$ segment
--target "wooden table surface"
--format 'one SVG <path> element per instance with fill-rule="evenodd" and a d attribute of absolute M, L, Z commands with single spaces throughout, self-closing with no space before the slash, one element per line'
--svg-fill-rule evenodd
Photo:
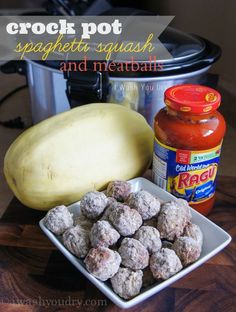
<path fill-rule="evenodd" d="M 122 310 L 112 303 L 98 290 L 80 274 L 50 242 L 40 229 L 38 223 L 45 213 L 26 208 L 14 198 L 0 221 L 0 268 L 1 272 L 0 283 L 0 310 L 5 312 L 12 311 L 22 312 L 33 311 L 78 311 L 82 312 L 93 311 L 117 312 Z M 209 261 L 171 286 L 150 298 L 143 303 L 125 311 L 162 312 L 181 311 L 206 312 L 230 312 L 236 311 L 236 184 L 236 178 L 220 176 L 218 180 L 217 200 L 214 209 L 209 218 L 224 229 L 232 236 L 233 240 L 227 248 Z"/>

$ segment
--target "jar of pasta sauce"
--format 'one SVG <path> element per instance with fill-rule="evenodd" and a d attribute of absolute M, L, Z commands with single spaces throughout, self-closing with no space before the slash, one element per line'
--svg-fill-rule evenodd
<path fill-rule="evenodd" d="M 155 117 L 154 125 L 155 137 L 153 163 L 153 180 L 157 185 L 171 193 L 177 197 L 187 200 L 191 206 L 202 214 L 207 215 L 211 210 L 214 203 L 216 184 L 216 177 L 223 138 L 226 130 L 226 124 L 224 118 L 217 110 L 221 101 L 221 97 L 219 93 L 213 89 L 206 86 L 187 84 L 170 87 L 165 93 L 165 101 L 166 107 L 159 111 Z"/>

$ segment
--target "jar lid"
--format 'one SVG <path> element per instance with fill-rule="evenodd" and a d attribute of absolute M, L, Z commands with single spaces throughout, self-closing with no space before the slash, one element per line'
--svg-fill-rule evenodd
<path fill-rule="evenodd" d="M 204 113 L 208 113 L 217 109 L 220 105 L 221 99 L 221 95 L 215 90 L 209 87 L 204 86 L 200 85 L 188 84 L 181 85 L 177 85 L 169 88 L 165 91 L 165 96 L 164 98 L 166 105 L 174 109 L 175 110 L 184 112 L 189 113 L 195 113 L 199 114 Z"/>

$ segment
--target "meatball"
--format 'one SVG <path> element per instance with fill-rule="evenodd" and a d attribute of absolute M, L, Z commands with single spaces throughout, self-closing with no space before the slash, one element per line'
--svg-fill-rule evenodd
<path fill-rule="evenodd" d="M 155 279 L 161 279 L 165 280 L 169 278 L 178 272 L 182 269 L 182 265 L 180 260 L 174 251 L 170 249 L 166 248 L 161 248 L 161 249 L 154 253 L 152 255 L 150 259 L 150 268 Z"/>
<path fill-rule="evenodd" d="M 63 205 L 55 207 L 50 210 L 49 210 L 44 218 L 44 225 L 52 232 L 57 235 L 61 235 L 64 231 L 73 226 L 73 216 L 69 211 L 67 207 Z"/>
<path fill-rule="evenodd" d="M 75 225 L 79 225 L 86 230 L 90 231 L 93 225 L 93 221 L 82 214 L 81 214 L 75 218 L 74 223 Z"/>
<path fill-rule="evenodd" d="M 157 229 L 159 230 L 161 238 L 173 241 L 178 237 L 182 235 L 183 232 L 185 227 L 190 220 L 191 218 L 190 209 L 188 205 L 182 204 L 183 200 L 179 201 L 175 201 L 167 202 L 162 205 L 157 221 Z"/>
<path fill-rule="evenodd" d="M 195 224 L 191 223 L 188 223 L 184 230 L 183 235 L 184 236 L 191 237 L 197 241 L 200 246 L 202 246 L 203 240 L 203 235 L 201 230 L 199 226 Z"/>
<path fill-rule="evenodd" d="M 149 255 L 147 250 L 138 240 L 131 238 L 124 238 L 122 242 L 120 247 L 118 251 L 122 259 L 122 265 L 131 269 L 136 270 L 143 269 L 147 267 L 149 263 Z"/>
<path fill-rule="evenodd" d="M 113 209 L 109 215 L 109 220 L 116 229 L 122 236 L 126 236 L 133 235 L 139 228 L 142 224 L 142 219 L 140 215 L 135 209 L 131 209 L 129 206 L 123 205 L 117 209 Z"/>
<path fill-rule="evenodd" d="M 154 278 L 152 273 L 150 269 L 150 267 L 148 267 L 144 269 L 143 272 L 143 287 L 147 287 L 152 285 L 156 282 L 155 278 Z"/>
<path fill-rule="evenodd" d="M 123 208 L 124 205 L 121 203 L 114 201 L 116 202 L 112 202 L 105 210 L 101 218 L 101 220 L 107 220 L 107 221 L 109 220 L 109 216 L 112 211 L 120 208 Z"/>
<path fill-rule="evenodd" d="M 160 236 L 159 232 L 156 228 L 149 226 L 141 226 L 137 232 L 135 233 L 134 238 L 141 242 L 142 245 L 148 250 L 149 254 L 151 254 L 156 251 L 160 249 L 162 245 L 162 243 L 160 239 Z"/>
<path fill-rule="evenodd" d="M 147 220 L 150 219 L 158 214 L 160 210 L 160 204 L 159 200 L 149 193 L 146 191 L 142 190 L 134 193 L 131 193 L 127 201 L 127 205 L 128 205 L 132 208 L 137 210 L 140 214 L 141 215 L 143 220 Z"/>
<path fill-rule="evenodd" d="M 81 212 L 87 217 L 93 219 L 95 219 L 99 217 L 103 212 L 107 205 L 108 200 L 105 194 L 101 192 L 96 191 L 92 191 L 85 194 L 81 200 L 80 203 Z"/>
<path fill-rule="evenodd" d="M 119 268 L 121 262 L 121 258 L 118 252 L 117 252 L 105 247 L 99 247 L 97 248 L 92 248 L 87 255 L 84 261 L 85 264 L 88 271 L 97 278 L 102 281 L 105 281 L 114 276 L 117 272 Z"/>
<path fill-rule="evenodd" d="M 115 293 L 116 293 L 121 297 L 125 299 L 130 299 L 139 294 L 142 286 L 142 281 L 143 273 L 141 270 L 133 271 L 128 268 L 119 268 L 118 272 L 111 278 L 111 281 L 112 287 Z"/>
<path fill-rule="evenodd" d="M 111 225 L 108 221 L 103 220 L 101 221 L 97 221 L 93 226 L 90 233 L 90 240 L 93 247 L 97 247 L 101 246 L 108 247 L 111 245 L 113 245 L 117 242 L 120 237 L 120 235 Z"/>
<path fill-rule="evenodd" d="M 175 198 L 175 200 L 178 206 L 185 208 L 186 213 L 191 220 L 191 216 L 190 207 L 187 201 L 183 199 L 179 198 Z"/>
<path fill-rule="evenodd" d="M 117 203 L 116 199 L 112 197 L 107 197 L 107 204 L 106 208 L 107 208 L 111 205 L 115 203 Z"/>
<path fill-rule="evenodd" d="M 62 237 L 62 240 L 65 247 L 72 253 L 76 256 L 80 258 L 84 258 L 87 254 L 90 248 L 90 245 L 89 232 L 79 225 L 77 225 L 65 231 Z"/>
<path fill-rule="evenodd" d="M 186 266 L 197 260 L 200 256 L 201 252 L 201 247 L 198 242 L 194 239 L 193 238 L 184 236 L 185 237 L 181 237 L 177 238 L 172 247 L 172 248 L 180 259 L 182 263 L 183 266 Z"/>
<path fill-rule="evenodd" d="M 126 201 L 131 191 L 131 184 L 125 181 L 113 181 L 108 184 L 108 185 L 106 193 L 108 197 L 109 196 L 115 198 L 117 201 L 122 202 Z"/>

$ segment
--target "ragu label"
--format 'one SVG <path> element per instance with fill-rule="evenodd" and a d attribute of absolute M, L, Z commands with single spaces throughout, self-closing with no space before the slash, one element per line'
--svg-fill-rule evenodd
<path fill-rule="evenodd" d="M 176 196 L 184 199 L 191 203 L 199 203 L 209 199 L 214 195 L 215 189 L 215 181 L 218 167 L 221 145 L 211 149 L 202 151 L 197 151 L 181 150 L 170 147 L 163 144 L 156 139 L 155 138 L 153 161 L 153 181 L 159 186 Z"/>
<path fill-rule="evenodd" d="M 177 177 L 177 187 L 178 189 L 187 188 L 191 188 L 191 187 L 199 185 L 210 180 L 214 181 L 216 176 L 217 169 L 217 165 L 213 164 L 215 165 L 211 165 L 206 169 L 199 170 L 193 171 L 193 174 L 191 171 L 189 172 L 180 173 Z"/>

